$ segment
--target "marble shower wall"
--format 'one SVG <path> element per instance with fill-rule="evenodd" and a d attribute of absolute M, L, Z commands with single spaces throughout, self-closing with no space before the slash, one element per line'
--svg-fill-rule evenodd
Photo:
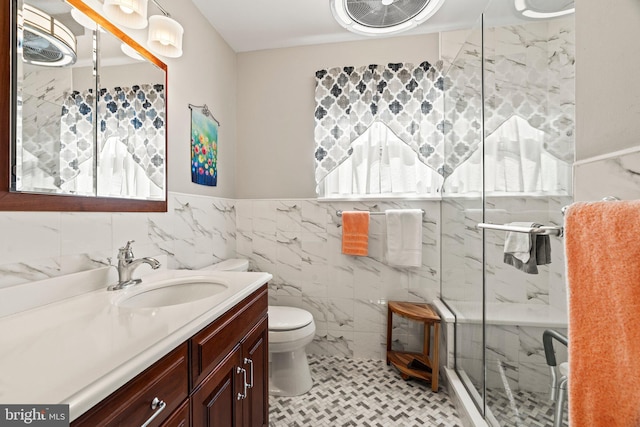
<path fill-rule="evenodd" d="M 0 247 L 0 287 L 6 287 L 116 264 L 117 250 L 129 240 L 135 240 L 133 247 L 135 256 L 166 256 L 168 269 L 198 268 L 235 255 L 235 201 L 175 193 L 169 193 L 168 213 L 80 213 L 58 212 L 0 212 L 0 227 L 3 237 Z"/>
<path fill-rule="evenodd" d="M 486 287 L 485 296 L 487 304 L 503 303 L 549 305 L 564 311 L 567 305 L 564 252 L 562 237 L 550 236 L 552 264 L 538 267 L 539 274 L 527 274 L 503 262 L 505 231 L 485 230 Z M 442 252 L 443 297 L 449 302 L 462 301 L 482 301 L 482 231 L 476 227 L 482 220 L 482 212 L 479 200 L 454 198 L 442 201 Z M 485 222 L 504 224 L 512 222 L 535 222 L 545 225 L 563 225 L 561 209 L 572 202 L 572 198 L 568 196 L 550 197 L 522 197 L 489 197 L 486 201 L 486 213 Z"/>
<path fill-rule="evenodd" d="M 249 258 L 253 269 L 270 272 L 275 277 L 270 284 L 270 304 L 299 307 L 312 312 L 317 326 L 316 338 L 308 349 L 309 353 L 342 355 L 351 357 L 381 359 L 385 358 L 387 300 L 430 301 L 439 296 L 440 232 L 440 201 L 356 202 L 319 202 L 314 199 L 301 200 L 236 200 L 237 220 L 237 251 L 239 256 Z M 425 212 L 422 228 L 423 244 L 423 264 L 421 268 L 398 268 L 387 265 L 384 260 L 385 220 L 383 215 L 371 215 L 368 258 L 341 254 L 341 221 L 335 211 L 359 209 L 374 211 L 383 211 L 391 208 L 422 208 Z M 418 350 L 421 346 L 419 325 L 397 319 L 394 323 L 394 345 Z"/>
<path fill-rule="evenodd" d="M 575 201 L 594 201 L 603 199 L 604 197 L 613 196 L 623 200 L 633 200 L 640 199 L 640 152 L 613 153 L 600 159 L 590 159 L 578 162 L 574 167 Z"/>

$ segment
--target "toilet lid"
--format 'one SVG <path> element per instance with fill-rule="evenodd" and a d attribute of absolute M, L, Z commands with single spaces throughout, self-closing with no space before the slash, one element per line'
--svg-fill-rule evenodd
<path fill-rule="evenodd" d="M 268 329 L 280 331 L 299 329 L 313 322 L 313 316 L 308 311 L 294 307 L 280 306 L 268 306 Z"/>

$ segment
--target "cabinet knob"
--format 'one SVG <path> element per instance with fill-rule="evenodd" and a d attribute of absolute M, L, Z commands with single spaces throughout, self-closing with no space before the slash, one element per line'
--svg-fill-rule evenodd
<path fill-rule="evenodd" d="M 244 358 L 244 364 L 249 364 L 250 366 L 250 383 L 248 386 L 249 389 L 253 388 L 254 384 L 254 368 L 252 359 L 246 358 Z"/>
<path fill-rule="evenodd" d="M 152 400 L 151 405 L 151 409 L 156 412 L 152 413 L 154 414 L 140 427 L 145 427 L 149 426 L 156 417 L 165 409 L 166 405 L 166 403 L 162 400 L 161 400 L 157 397 L 156 397 Z"/>

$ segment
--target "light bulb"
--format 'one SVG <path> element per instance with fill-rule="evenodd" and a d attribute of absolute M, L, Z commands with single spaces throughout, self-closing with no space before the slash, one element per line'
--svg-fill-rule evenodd
<path fill-rule="evenodd" d="M 394 1 L 395 0 L 382 0 L 382 4 L 386 6 L 387 6 L 391 5 Z"/>
<path fill-rule="evenodd" d="M 122 12 L 126 14 L 131 14 L 135 11 L 134 10 L 128 7 L 121 5 L 119 6 Z"/>

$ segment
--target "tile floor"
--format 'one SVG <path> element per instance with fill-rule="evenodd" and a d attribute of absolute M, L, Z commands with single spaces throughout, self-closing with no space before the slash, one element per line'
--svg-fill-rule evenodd
<path fill-rule="evenodd" d="M 551 401 L 549 401 L 547 393 L 536 393 L 521 391 L 517 391 L 513 392 L 511 401 L 503 390 L 493 389 L 487 389 L 487 404 L 491 411 L 502 427 L 553 427 L 554 407 Z M 568 426 L 568 410 L 565 403 L 563 418 L 564 426 Z"/>
<path fill-rule="evenodd" d="M 445 427 L 462 427 L 452 402 L 442 387 L 438 393 L 432 392 L 428 383 L 415 380 L 403 381 L 395 369 L 386 365 L 385 361 L 352 359 L 342 357 L 309 355 L 309 361 L 314 384 L 310 392 L 302 396 L 292 397 L 270 397 L 270 427 L 334 427 L 343 426 L 386 427 L 410 427 L 414 426 Z"/>

